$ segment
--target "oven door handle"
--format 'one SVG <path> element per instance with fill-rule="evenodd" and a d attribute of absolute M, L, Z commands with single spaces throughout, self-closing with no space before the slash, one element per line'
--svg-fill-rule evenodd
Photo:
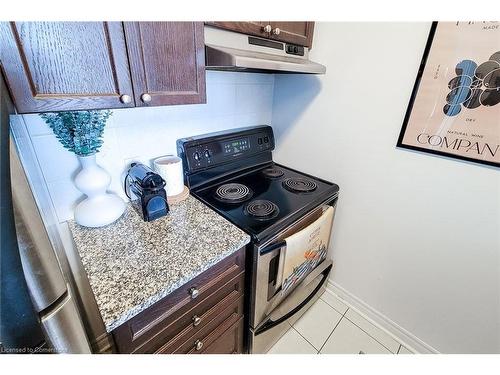
<path fill-rule="evenodd" d="M 269 319 L 258 329 L 255 331 L 255 335 L 258 335 L 280 324 L 285 321 L 291 317 L 303 308 L 306 304 L 310 302 L 321 288 L 326 281 L 331 270 L 333 265 L 332 264 L 322 271 L 322 275 L 323 275 L 322 279 L 312 292 L 298 305 L 293 309 L 281 317 L 275 320 Z"/>
<path fill-rule="evenodd" d="M 261 256 L 273 251 L 279 248 L 285 247 L 286 245 L 286 241 L 283 240 L 283 241 L 278 242 L 271 245 L 260 250 L 259 253 Z"/>

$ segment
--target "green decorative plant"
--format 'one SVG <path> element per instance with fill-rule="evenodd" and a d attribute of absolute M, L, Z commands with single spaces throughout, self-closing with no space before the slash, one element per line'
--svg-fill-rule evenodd
<path fill-rule="evenodd" d="M 97 110 L 89 110 L 87 111 L 74 111 L 51 113 L 45 113 L 40 115 L 50 127 L 58 139 L 65 148 L 79 156 L 88 156 L 97 153 L 103 143 L 102 138 L 104 128 L 107 120 L 112 112 L 108 110 L 101 111 Z"/>

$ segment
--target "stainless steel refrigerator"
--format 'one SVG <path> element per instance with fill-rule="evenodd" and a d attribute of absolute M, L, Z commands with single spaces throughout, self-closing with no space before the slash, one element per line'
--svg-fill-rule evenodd
<path fill-rule="evenodd" d="M 11 140 L 9 128 L 9 116 L 14 111 L 3 81 L 0 76 L 0 167 L 1 203 L 0 231 L 1 239 L 0 268 L 1 289 L 0 294 L 0 352 L 9 353 L 21 353 L 40 352 L 87 353 L 91 352 L 85 329 L 72 290 L 63 272 L 56 252 L 51 241 L 15 146 Z"/>

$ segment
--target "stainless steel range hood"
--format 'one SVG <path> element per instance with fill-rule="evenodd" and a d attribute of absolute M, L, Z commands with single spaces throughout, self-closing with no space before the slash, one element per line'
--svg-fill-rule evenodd
<path fill-rule="evenodd" d="M 248 71 L 253 72 L 278 73 L 295 73 L 324 74 L 326 71 L 326 67 L 320 64 L 313 62 L 308 59 L 309 52 L 308 48 L 251 36 L 230 31 L 219 29 L 209 26 L 205 26 L 206 68 L 212 70 Z"/>

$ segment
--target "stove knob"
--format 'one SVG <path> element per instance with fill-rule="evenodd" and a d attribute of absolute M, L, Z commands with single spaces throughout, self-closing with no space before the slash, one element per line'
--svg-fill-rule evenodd
<path fill-rule="evenodd" d="M 197 161 L 201 160 L 200 159 L 200 154 L 197 152 L 196 151 L 193 155 L 193 158 Z"/>
<path fill-rule="evenodd" d="M 209 150 L 207 150 L 209 149 L 205 150 L 204 155 L 206 158 L 210 158 L 211 156 L 211 154 Z"/>

